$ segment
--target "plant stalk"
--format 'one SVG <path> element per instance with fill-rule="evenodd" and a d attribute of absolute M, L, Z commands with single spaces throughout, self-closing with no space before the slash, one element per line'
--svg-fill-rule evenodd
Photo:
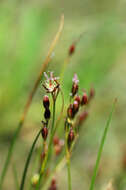
<path fill-rule="evenodd" d="M 51 150 L 52 146 L 52 143 L 54 135 L 54 131 L 55 117 L 55 111 L 56 107 L 55 109 L 56 103 L 55 99 L 54 101 L 53 99 L 53 114 L 52 121 L 52 125 L 50 133 L 49 145 L 48 146 L 48 151 L 47 151 L 43 162 L 42 165 L 40 173 L 40 177 L 38 183 L 36 187 L 36 190 L 39 190 L 43 177 L 44 173 L 47 163 L 48 159 L 50 159 L 51 155 L 52 148 Z"/>
<path fill-rule="evenodd" d="M 66 158 L 67 168 L 68 182 L 68 190 L 72 190 L 71 181 L 71 169 L 70 165 L 71 165 L 70 155 L 70 151 L 68 147 L 68 141 L 67 143 L 68 135 L 68 131 L 66 131 L 65 138 L 66 143 L 65 141 L 66 151 Z"/>
<path fill-rule="evenodd" d="M 41 133 L 41 130 L 40 130 L 35 138 L 35 140 L 34 140 L 29 153 L 27 158 L 25 166 L 22 177 L 20 188 L 20 190 L 23 190 L 24 188 L 25 181 L 28 169 L 32 155 L 34 148 Z"/>

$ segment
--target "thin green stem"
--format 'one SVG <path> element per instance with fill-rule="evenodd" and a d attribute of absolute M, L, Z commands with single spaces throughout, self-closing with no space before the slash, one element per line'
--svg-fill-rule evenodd
<path fill-rule="evenodd" d="M 20 190 L 23 190 L 24 189 L 24 185 L 26 177 L 26 176 L 28 169 L 29 165 L 32 155 L 34 148 L 39 137 L 41 133 L 41 130 L 40 130 L 35 138 L 35 140 L 34 140 L 28 155 L 25 166 L 22 177 L 20 188 Z"/>
<path fill-rule="evenodd" d="M 63 158 L 61 158 L 59 162 L 58 162 L 53 170 L 49 176 L 45 184 L 44 185 L 43 190 L 47 190 L 50 184 L 51 180 L 54 175 L 54 173 L 56 173 L 62 170 L 63 168 L 66 164 L 67 160 L 66 159 L 66 155 L 64 155 Z M 70 151 L 71 153 L 73 149 L 77 140 L 78 136 L 79 135 L 77 135 L 74 141 L 74 142 L 71 147 Z"/>
<path fill-rule="evenodd" d="M 12 139 L 12 141 L 10 145 L 7 157 L 2 171 L 0 179 L 0 190 L 2 189 L 3 181 L 5 176 L 10 162 L 10 158 L 11 158 L 14 146 L 16 140 L 20 132 L 20 130 L 22 126 L 22 120 L 19 124 L 17 129 L 16 130 Z"/>
<path fill-rule="evenodd" d="M 60 77 L 60 83 L 61 85 L 64 77 L 64 74 L 68 64 L 69 64 L 70 58 L 68 55 L 64 61 L 63 65 L 62 66 Z"/>
<path fill-rule="evenodd" d="M 32 177 L 36 167 L 37 168 L 38 167 L 38 164 L 40 162 L 40 156 L 43 148 L 43 146 L 38 148 L 38 150 L 36 154 L 35 158 L 33 162 L 35 163 L 32 165 L 32 169 L 31 169 L 31 177 L 30 177 L 30 180 Z M 31 181 L 29 182 L 29 187 L 28 188 L 30 190 L 32 189 L 32 184 L 31 184 Z M 39 166 L 39 167 L 41 167 Z"/>
<path fill-rule="evenodd" d="M 93 175 L 91 181 L 90 187 L 89 190 L 93 190 L 94 188 L 96 178 L 97 174 L 100 161 L 103 149 L 107 134 L 110 124 L 112 117 L 113 112 L 115 107 L 115 102 L 117 101 L 115 101 L 112 107 L 112 109 L 110 113 L 105 127 L 103 135 L 101 141 L 99 149 L 97 156 L 97 158 L 95 166 L 93 173 Z"/>
<path fill-rule="evenodd" d="M 43 190 L 47 190 L 49 186 L 51 181 L 54 174 L 55 173 L 60 171 L 61 170 L 62 170 L 66 163 L 66 159 L 64 156 L 58 163 L 55 167 L 52 172 L 49 176 L 45 184 L 44 185 L 43 189 L 42 187 Z"/>
<path fill-rule="evenodd" d="M 19 185 L 17 172 L 15 164 L 13 163 L 12 167 L 14 179 L 15 185 L 16 190 L 19 190 Z"/>
<path fill-rule="evenodd" d="M 60 114 L 57 120 L 55 126 L 54 133 L 54 135 L 56 131 L 58 126 L 59 126 L 59 124 L 63 115 L 64 107 L 64 95 L 62 90 L 61 89 L 60 87 L 60 91 L 62 99 L 62 105 Z"/>
<path fill-rule="evenodd" d="M 65 137 L 65 141 L 66 153 L 66 157 L 67 167 L 68 181 L 68 190 L 71 190 L 72 189 L 71 184 L 71 173 L 70 162 L 71 164 L 70 155 L 70 150 L 69 150 L 67 141 L 68 137 L 68 131 L 66 131 Z"/>
<path fill-rule="evenodd" d="M 71 184 L 71 170 L 70 165 L 71 161 L 70 163 L 70 157 L 67 161 L 67 165 L 68 177 L 68 190 L 71 190 L 72 189 Z"/>
<path fill-rule="evenodd" d="M 53 150 L 51 150 L 53 138 L 54 136 L 54 131 L 55 117 L 55 111 L 56 107 L 55 109 L 56 103 L 55 99 L 54 101 L 53 99 L 53 114 L 52 121 L 52 125 L 50 133 L 50 137 L 49 141 L 48 150 L 45 156 L 45 158 L 42 164 L 42 167 L 41 168 L 39 181 L 36 187 L 36 190 L 39 190 L 42 180 L 44 173 L 47 163 L 48 159 L 50 159 L 51 155 L 51 151 Z"/>

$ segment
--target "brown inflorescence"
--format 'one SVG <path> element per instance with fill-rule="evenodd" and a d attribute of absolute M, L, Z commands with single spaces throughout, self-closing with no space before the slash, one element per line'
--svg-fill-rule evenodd
<path fill-rule="evenodd" d="M 72 44 L 69 49 L 69 55 L 71 56 L 75 51 L 75 44 Z"/>
<path fill-rule="evenodd" d="M 83 105 L 87 104 L 88 101 L 88 97 L 86 92 L 84 92 L 81 100 L 81 105 Z"/>
<path fill-rule="evenodd" d="M 51 182 L 51 184 L 48 190 L 57 190 L 56 179 L 54 177 Z"/>
<path fill-rule="evenodd" d="M 48 120 L 50 119 L 51 113 L 48 107 L 48 109 L 47 109 L 46 107 L 44 114 L 45 119 Z"/>
<path fill-rule="evenodd" d="M 79 95 L 76 95 L 74 99 L 74 100 L 78 102 L 79 106 L 81 101 L 81 100 Z"/>
<path fill-rule="evenodd" d="M 78 111 L 79 109 L 79 107 L 78 100 L 77 102 L 76 99 L 73 103 L 73 111 L 75 115 Z"/>
<path fill-rule="evenodd" d="M 42 135 L 42 136 L 44 140 L 45 141 L 48 135 L 48 130 L 45 124 L 42 129 L 42 133 L 41 131 Z"/>
<path fill-rule="evenodd" d="M 48 109 L 50 105 L 49 97 L 46 95 L 43 97 L 43 105 L 45 109 Z"/>
<path fill-rule="evenodd" d="M 78 82 L 79 84 L 79 81 L 77 75 L 78 74 L 74 74 L 74 76 L 72 80 L 73 82 L 71 92 L 71 96 L 73 97 L 77 94 L 79 87 Z"/>
<path fill-rule="evenodd" d="M 67 141 L 68 145 L 68 148 L 70 148 L 72 143 L 73 142 L 75 137 L 73 129 L 71 128 L 68 135 L 68 143 Z"/>

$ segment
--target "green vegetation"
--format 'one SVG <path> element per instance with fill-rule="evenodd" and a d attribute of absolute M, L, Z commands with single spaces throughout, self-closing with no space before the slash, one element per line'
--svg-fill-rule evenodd
<path fill-rule="evenodd" d="M 40 70 L 41 66 L 44 61 L 51 43 L 57 31 L 59 24 L 62 11 L 65 17 L 64 24 L 64 28 L 61 36 L 54 51 L 54 55 L 46 71 L 54 70 L 54 75 L 59 76 L 62 71 L 64 62 L 67 58 L 68 50 L 71 44 L 78 39 L 82 33 L 81 39 L 77 42 L 74 55 L 70 59 L 66 67 L 62 84 L 62 89 L 64 93 L 65 105 L 65 111 L 69 100 L 69 93 L 71 89 L 73 74 L 77 73 L 80 81 L 79 86 L 80 91 L 84 88 L 88 91 L 91 86 L 95 88 L 96 94 L 94 99 L 89 107 L 89 117 L 84 125 L 81 126 L 81 132 L 77 143 L 74 147 L 70 163 L 71 169 L 72 189 L 89 189 L 94 168 L 101 137 L 104 130 L 104 123 L 106 122 L 109 111 L 114 99 L 117 97 L 118 100 L 114 115 L 102 155 L 98 173 L 95 183 L 95 189 L 103 189 L 112 178 L 116 189 L 125 190 L 126 186 L 125 179 L 126 167 L 125 163 L 126 155 L 126 144 L 125 135 L 126 131 L 125 106 L 126 98 L 125 77 L 126 69 L 125 58 L 126 30 L 125 19 L 126 15 L 125 10 L 126 2 L 122 0 L 118 1 L 110 0 L 104 0 L 100 1 L 96 0 L 85 1 L 79 0 L 77 1 L 73 0 L 61 2 L 56 0 L 52 1 L 46 1 L 34 0 L 30 1 L 9 0 L 0 2 L 0 113 L 1 117 L 0 122 L 0 176 L 7 156 L 7 152 L 11 142 L 25 104 Z M 15 146 L 12 158 L 3 186 L 2 190 L 17 189 L 22 176 L 24 165 L 35 135 L 40 128 L 44 110 L 42 106 L 42 98 L 45 92 L 40 82 L 25 122 Z M 38 142 L 33 153 L 28 172 L 25 189 L 29 184 L 34 173 L 36 173 L 38 165 L 34 168 L 31 175 L 33 164 L 36 159 L 36 153 L 40 147 Z M 67 189 L 67 171 L 65 168 L 56 175 L 59 190 Z M 62 98 L 59 96 L 57 100 L 56 115 L 56 119 L 59 115 L 62 104 Z M 62 119 L 58 128 L 57 134 L 62 138 L 64 130 L 64 119 Z M 49 167 L 55 168 L 58 162 L 63 159 L 58 159 Z M 14 171 L 16 177 L 12 176 Z"/>

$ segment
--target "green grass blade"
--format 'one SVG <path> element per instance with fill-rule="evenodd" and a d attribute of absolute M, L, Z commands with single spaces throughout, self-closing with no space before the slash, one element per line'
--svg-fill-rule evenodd
<path fill-rule="evenodd" d="M 18 174 L 17 171 L 15 164 L 13 162 L 12 169 L 14 178 L 15 186 L 16 190 L 19 190 Z"/>
<path fill-rule="evenodd" d="M 10 148 L 8 150 L 8 154 L 3 168 L 0 178 L 0 190 L 2 189 L 3 181 L 8 168 L 10 162 L 10 158 L 11 158 L 14 146 L 17 138 L 20 132 L 20 130 L 22 126 L 22 122 L 20 122 L 17 129 L 16 130 L 14 134 L 14 136 L 10 145 Z"/>
<path fill-rule="evenodd" d="M 91 184 L 89 190 L 93 190 L 94 188 L 94 186 L 96 178 L 99 165 L 101 157 L 101 156 L 103 149 L 107 134 L 110 124 L 112 117 L 113 112 L 115 108 L 116 101 L 114 101 L 112 108 L 112 109 L 108 118 L 104 131 L 101 141 L 99 149 L 97 156 L 97 158 L 95 166 L 93 173 L 92 179 L 91 180 Z"/>
<path fill-rule="evenodd" d="M 29 153 L 27 158 L 25 166 L 22 177 L 20 188 L 20 190 L 23 190 L 24 189 L 24 185 L 27 172 L 28 168 L 31 158 L 34 148 L 39 137 L 41 133 L 41 130 L 40 130 L 35 138 L 35 139 L 32 145 Z"/>

